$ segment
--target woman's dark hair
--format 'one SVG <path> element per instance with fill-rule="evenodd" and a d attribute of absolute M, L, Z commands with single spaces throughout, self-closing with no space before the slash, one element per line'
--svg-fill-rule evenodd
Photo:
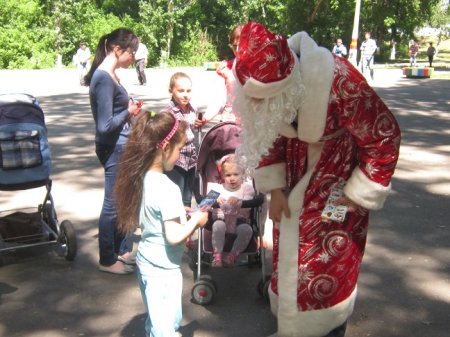
<path fill-rule="evenodd" d="M 119 46 L 122 50 L 130 49 L 135 52 L 137 51 L 139 43 L 138 37 L 134 34 L 132 30 L 125 28 L 119 28 L 101 37 L 98 44 L 96 48 L 95 56 L 91 67 L 89 71 L 84 78 L 84 82 L 86 86 L 89 86 L 93 74 L 98 67 L 103 61 L 108 53 L 116 46 Z"/>
<path fill-rule="evenodd" d="M 176 117 L 171 113 L 165 111 L 158 113 L 144 111 L 139 117 L 135 125 L 134 124 L 123 154 L 120 161 L 115 184 L 115 199 L 117 204 L 118 224 L 119 230 L 123 233 L 132 233 L 139 225 L 139 214 L 143 191 L 143 183 L 145 175 L 153 163 L 158 149 L 158 144 L 163 141 L 175 125 Z M 182 141 L 185 136 L 187 126 L 186 122 L 180 121 L 175 133 L 168 142 L 168 145 L 172 151 L 175 145 Z"/>

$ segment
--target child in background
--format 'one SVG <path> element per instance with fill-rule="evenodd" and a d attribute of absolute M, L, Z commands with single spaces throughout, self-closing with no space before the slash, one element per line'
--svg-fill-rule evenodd
<path fill-rule="evenodd" d="M 192 82 L 189 76 L 181 71 L 173 74 L 170 80 L 169 91 L 172 96 L 170 103 L 166 106 L 164 110 L 173 113 L 178 120 L 186 122 L 188 125 L 186 132 L 187 141 L 180 153 L 180 157 L 172 171 L 165 173 L 173 182 L 179 186 L 182 194 L 183 204 L 187 207 L 191 207 L 192 189 L 195 177 L 195 167 L 197 163 L 197 152 L 194 143 L 194 126 L 201 125 L 201 121 L 197 119 L 197 110 L 190 104 L 192 88 Z"/>
<path fill-rule="evenodd" d="M 226 121 L 232 121 L 239 124 L 240 122 L 236 112 L 233 108 L 232 104 L 233 100 L 232 86 L 235 79 L 232 69 L 235 57 L 231 59 L 222 61 L 216 69 L 216 73 L 223 78 L 224 89 L 220 91 L 222 95 L 219 97 L 214 97 L 214 101 L 209 104 L 201 123 L 205 124 L 213 119 L 217 114 L 221 113 L 220 120 L 221 122 Z M 229 44 L 235 56 L 240 36 L 243 25 L 237 25 L 231 32 L 229 36 Z"/>
<path fill-rule="evenodd" d="M 411 40 L 410 43 L 409 50 L 410 62 L 410 66 L 417 66 L 417 57 L 419 50 L 419 46 L 415 40 Z"/>
<path fill-rule="evenodd" d="M 190 220 L 186 220 L 186 214 L 179 188 L 163 173 L 173 169 L 185 144 L 187 123 L 178 121 L 171 113 L 165 112 L 157 113 L 145 112 L 138 119 L 131 133 L 118 171 L 115 192 L 117 202 L 118 222 L 123 233 L 133 233 L 139 223 L 142 232 L 137 254 L 138 278 L 142 296 L 147 312 L 145 327 L 147 336 L 170 337 L 176 336 L 182 317 L 182 276 L 180 267 L 185 241 L 197 227 L 204 226 L 208 218 L 207 212 L 196 211 L 191 214 Z"/>
<path fill-rule="evenodd" d="M 250 183 L 244 182 L 244 169 L 238 164 L 234 154 L 230 154 L 222 158 L 219 163 L 219 170 L 221 174 L 222 184 L 212 183 L 208 183 L 208 190 L 214 190 L 220 193 L 218 201 L 220 208 L 214 210 L 213 215 L 214 222 L 212 226 L 213 267 L 220 267 L 224 264 L 228 266 L 233 266 L 239 254 L 243 252 L 247 247 L 252 237 L 252 228 L 249 224 L 250 213 L 250 209 L 246 208 L 241 208 L 243 200 L 249 200 L 254 198 L 255 194 L 253 186 Z M 222 259 L 226 233 L 237 234 L 230 253 L 226 257 Z"/>

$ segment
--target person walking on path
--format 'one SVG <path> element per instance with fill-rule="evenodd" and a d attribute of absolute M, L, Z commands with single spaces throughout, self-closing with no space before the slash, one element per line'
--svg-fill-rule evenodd
<path fill-rule="evenodd" d="M 338 56 L 342 57 L 346 57 L 347 55 L 347 49 L 345 45 L 343 43 L 341 38 L 336 39 L 336 43 L 333 48 L 332 51 L 332 53 Z"/>
<path fill-rule="evenodd" d="M 345 335 L 346 323 L 353 310 L 357 292 L 357 281 L 367 238 L 369 211 L 381 208 L 391 189 L 391 180 L 399 156 L 400 130 L 396 119 L 359 71 L 346 58 L 334 57 L 328 49 L 318 46 L 305 31 L 297 33 L 287 39 L 272 33 L 259 23 L 250 21 L 242 30 L 234 70 L 236 77 L 236 103 L 241 116 L 243 143 L 237 152 L 244 160 L 255 180 L 257 191 L 271 193 L 269 217 L 274 221 L 273 242 L 273 270 L 269 292 L 271 309 L 278 321 L 277 337 L 341 337 Z M 340 196 L 336 201 L 339 211 L 347 209 L 347 214 L 334 220 L 321 215 L 333 188 L 343 185 Z"/>
<path fill-rule="evenodd" d="M 79 48 L 76 53 L 75 56 L 75 60 L 78 71 L 79 77 L 80 85 L 84 85 L 84 76 L 86 75 L 90 68 L 90 61 L 91 53 L 85 42 L 80 42 Z"/>
<path fill-rule="evenodd" d="M 427 50 L 427 55 L 429 63 L 429 67 L 432 67 L 433 60 L 436 53 L 436 49 L 433 47 L 433 43 L 431 42 L 429 42 L 429 46 Z"/>
<path fill-rule="evenodd" d="M 135 55 L 135 63 L 136 71 L 138 76 L 138 80 L 140 84 L 145 86 L 147 82 L 145 71 L 145 68 L 148 61 L 148 50 L 146 46 L 146 45 L 139 41 L 139 45 Z"/>
<path fill-rule="evenodd" d="M 119 167 L 116 188 L 119 229 L 125 234 L 133 234 L 138 223 L 142 233 L 137 253 L 138 279 L 142 297 L 147 313 L 145 324 L 146 336 L 159 337 L 176 337 L 182 318 L 182 281 L 181 264 L 186 240 L 197 228 L 205 225 L 208 219 L 208 213 L 198 210 L 190 214 L 191 219 L 187 220 L 180 190 L 163 172 L 173 170 L 175 164 L 186 141 L 186 130 L 189 126 L 186 122 L 180 121 L 170 112 L 155 113 L 146 111 L 138 119 L 134 126 L 124 152 L 123 159 Z"/>
<path fill-rule="evenodd" d="M 411 68 L 413 65 L 414 67 L 417 66 L 417 56 L 419 51 L 419 47 L 416 41 L 414 40 L 412 40 L 410 45 L 409 48 L 410 64 Z"/>
<path fill-rule="evenodd" d="M 362 43 L 360 47 L 361 55 L 360 63 L 361 71 L 364 74 L 367 69 L 372 80 L 374 79 L 374 71 L 373 67 L 375 54 L 378 48 L 375 40 L 371 38 L 371 33 L 366 31 L 365 35 L 365 39 Z"/>
<path fill-rule="evenodd" d="M 127 91 L 121 84 L 116 72 L 117 68 L 128 68 L 134 61 L 134 55 L 138 46 L 138 39 L 131 30 L 124 28 L 119 28 L 100 38 L 92 66 L 85 78 L 85 83 L 89 88 L 90 103 L 96 129 L 95 138 L 95 149 L 97 157 L 104 169 L 104 199 L 98 224 L 99 230 L 98 240 L 99 244 L 99 270 L 117 274 L 125 274 L 133 272 L 133 268 L 118 259 L 122 252 L 120 250 L 125 237 L 117 229 L 117 215 L 115 201 L 113 194 L 117 168 L 131 128 L 131 118 L 137 116 L 141 110 L 139 104 L 134 104 L 128 95 Z M 127 261 L 127 256 L 131 252 L 124 252 L 122 260 Z"/>

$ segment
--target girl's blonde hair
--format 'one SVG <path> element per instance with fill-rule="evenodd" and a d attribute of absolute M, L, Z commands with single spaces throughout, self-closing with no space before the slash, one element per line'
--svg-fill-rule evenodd
<path fill-rule="evenodd" d="M 189 80 L 192 84 L 192 80 L 191 79 L 186 73 L 182 72 L 176 72 L 171 76 L 169 84 L 169 89 L 172 90 L 175 86 L 177 80 L 181 78 L 185 78 Z"/>
<path fill-rule="evenodd" d="M 234 153 L 230 154 L 228 154 L 224 156 L 219 160 L 216 163 L 220 177 L 221 179 L 225 169 L 226 164 L 227 165 L 235 165 L 237 169 L 241 172 L 244 177 L 245 175 L 245 169 Z"/>
<path fill-rule="evenodd" d="M 143 183 L 145 175 L 153 163 L 157 153 L 160 144 L 173 129 L 176 123 L 176 118 L 172 113 L 163 111 L 159 113 L 144 111 L 138 118 L 136 123 L 133 127 L 126 145 L 125 150 L 121 158 L 117 174 L 115 185 L 115 197 L 117 205 L 118 227 L 122 233 L 133 233 L 139 224 L 139 214 L 143 191 Z M 171 138 L 167 140 L 168 146 L 172 148 L 184 139 L 187 125 L 184 121 L 179 121 L 179 125 Z"/>

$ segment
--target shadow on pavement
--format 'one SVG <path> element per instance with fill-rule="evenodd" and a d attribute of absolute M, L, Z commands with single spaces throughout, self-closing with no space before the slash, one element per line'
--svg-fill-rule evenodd
<path fill-rule="evenodd" d="M 439 337 L 447 336 L 450 326 L 450 232 L 447 211 L 450 200 L 449 149 L 450 121 L 448 108 L 450 87 L 450 80 L 415 80 L 401 78 L 393 84 L 375 88 L 397 117 L 401 127 L 403 139 L 400 159 L 393 182 L 393 190 L 383 210 L 372 212 L 367 247 L 358 284 L 359 293 L 354 313 L 349 322 L 346 337 Z M 87 93 L 80 93 L 38 96 L 46 115 L 52 153 L 55 203 L 60 219 L 69 218 L 75 225 L 80 247 L 75 261 L 69 262 L 57 257 L 50 248 L 23 252 L 7 257 L 7 264 L 0 268 L 0 335 L 30 337 L 120 336 L 124 337 L 143 336 L 145 314 L 135 275 L 120 276 L 97 272 L 97 219 L 102 199 L 103 175 L 94 153 L 94 127 Z M 186 262 L 183 267 L 184 281 L 183 312 L 183 337 L 260 337 L 269 335 L 276 330 L 276 321 L 270 312 L 268 304 L 257 293 L 257 284 L 261 277 L 259 269 L 237 268 L 209 271 L 218 283 L 218 297 L 211 305 L 203 307 L 190 302 L 193 275 Z M 164 105 L 165 100 L 140 94 L 135 97 L 146 99 L 148 104 L 156 109 Z M 11 201 L 11 197 L 2 193 L 0 199 L 2 205 Z"/>

